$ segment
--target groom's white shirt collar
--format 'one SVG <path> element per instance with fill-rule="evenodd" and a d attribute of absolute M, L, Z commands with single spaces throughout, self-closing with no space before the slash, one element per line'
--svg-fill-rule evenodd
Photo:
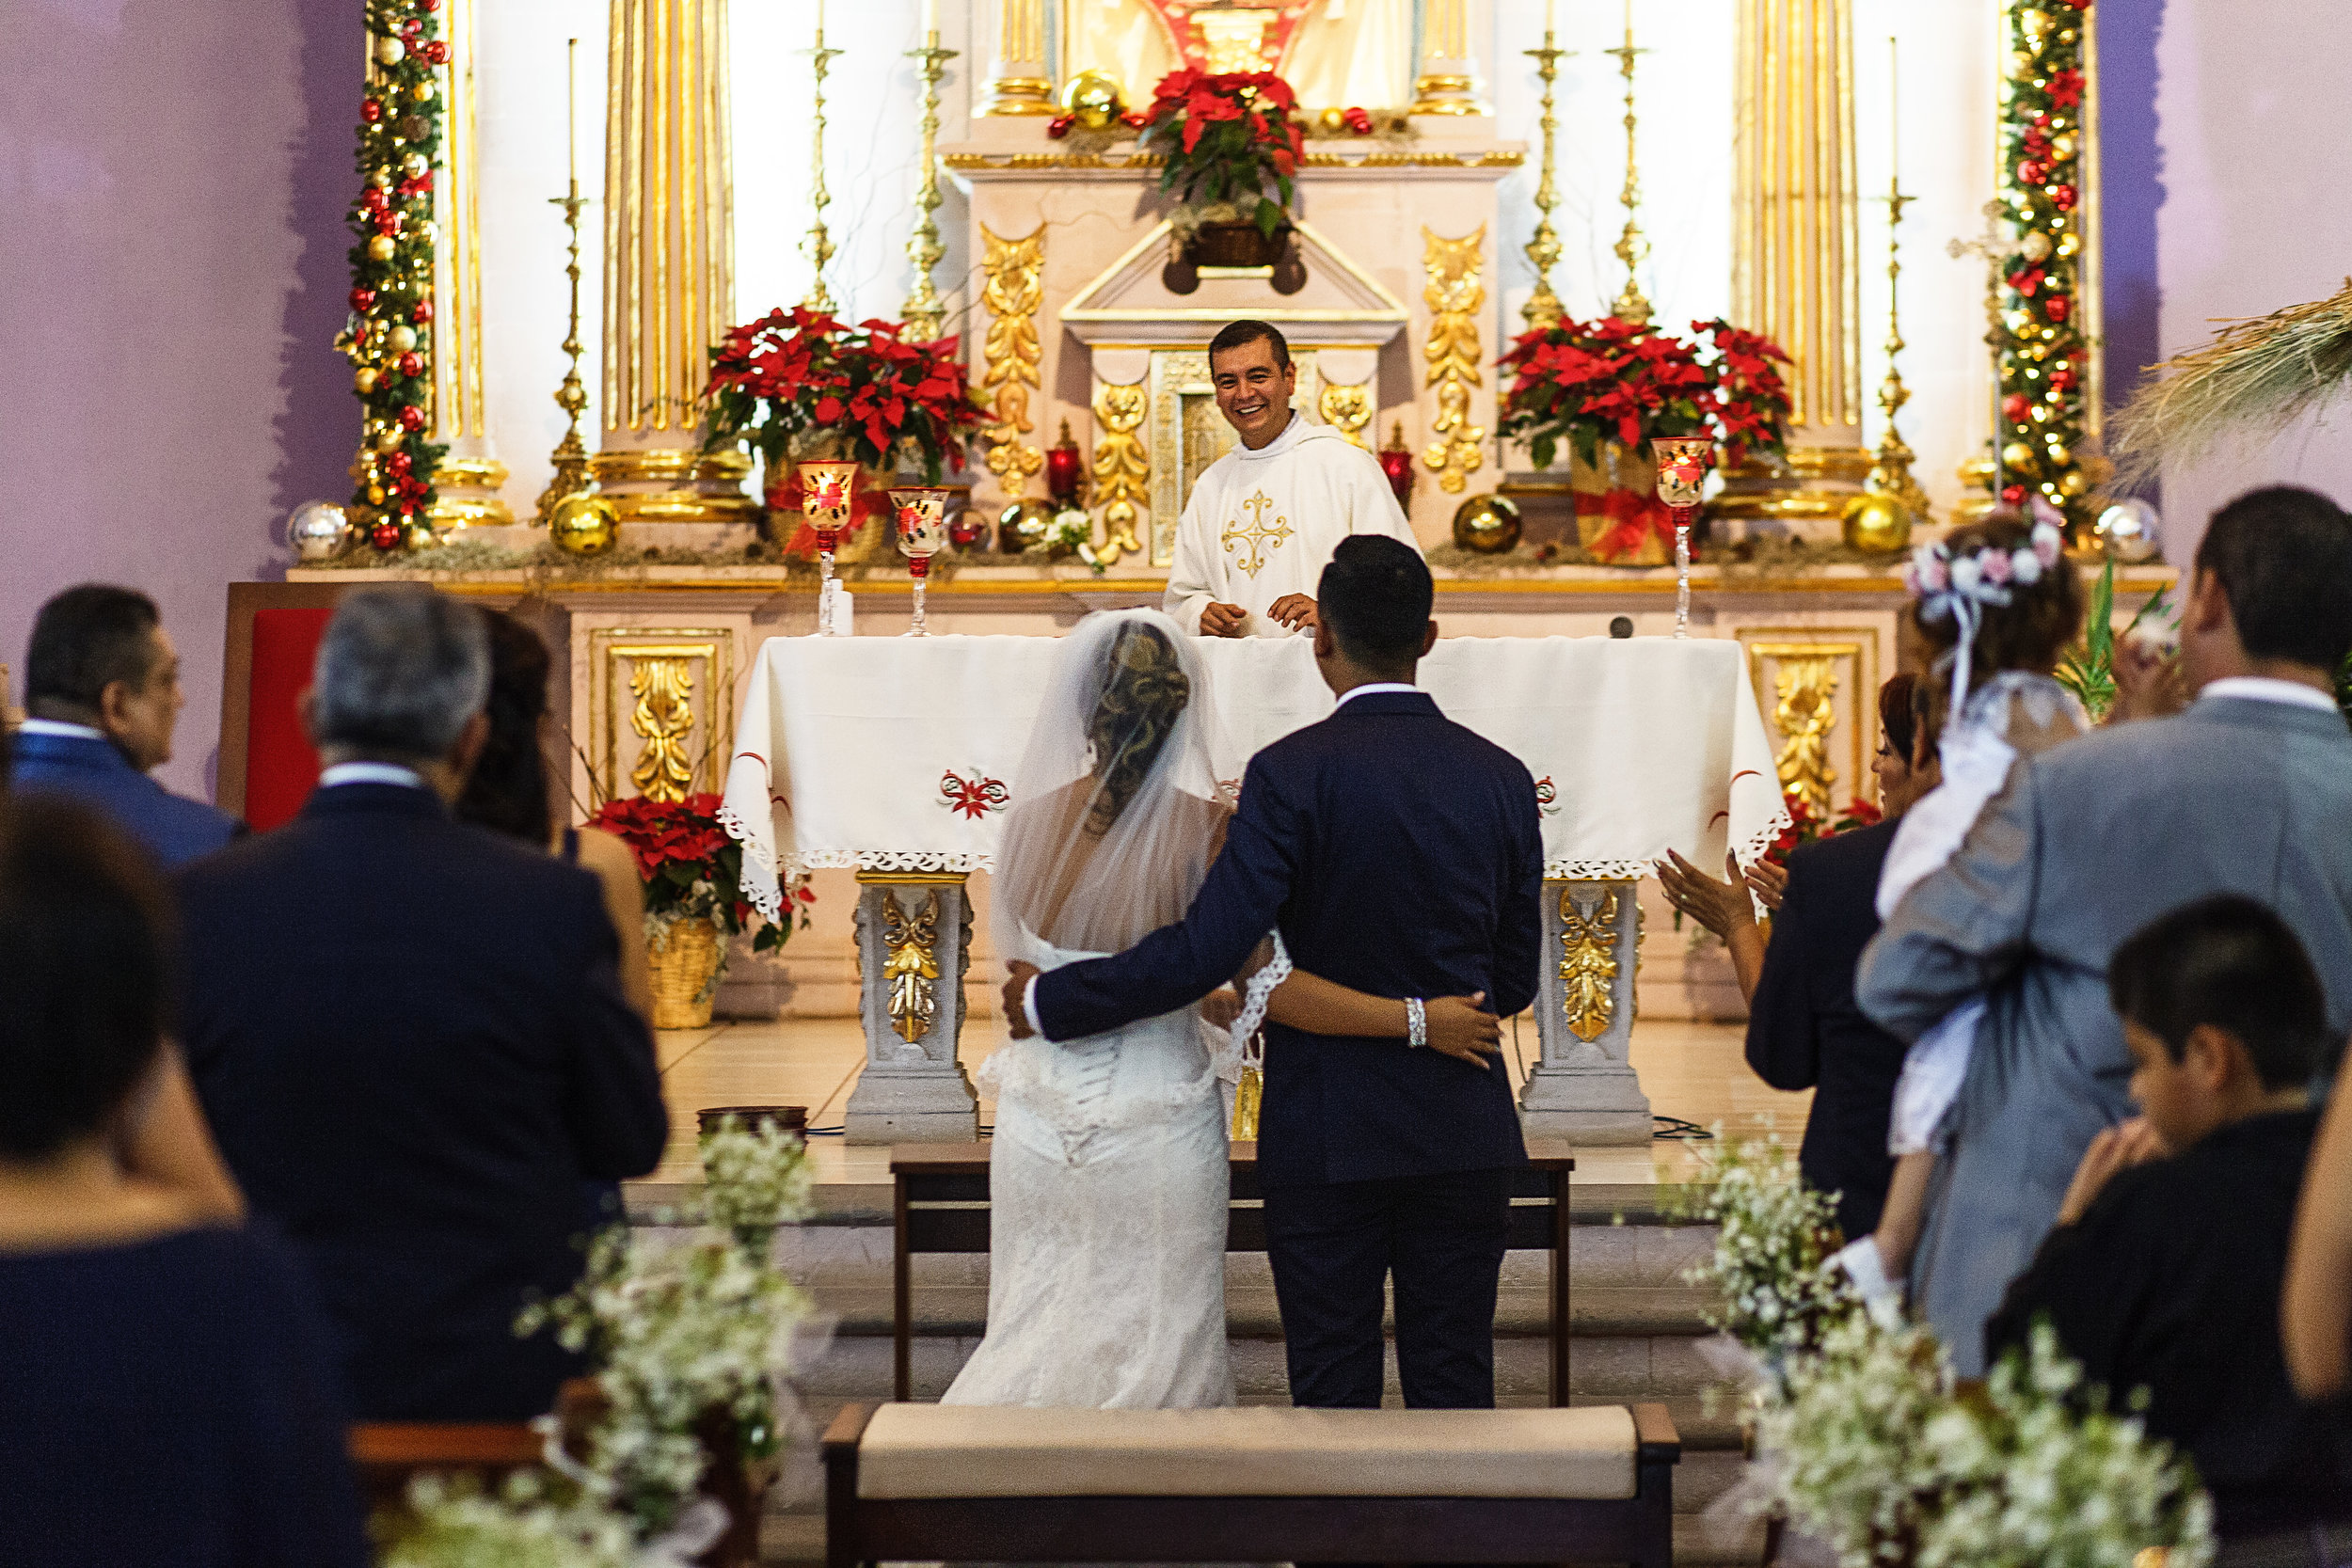
<path fill-rule="evenodd" d="M 353 761 L 335 765 L 323 771 L 318 787 L 326 788 L 362 784 L 389 784 L 420 789 L 427 788 L 426 782 L 417 770 L 392 764 L 363 761 Z"/>
<path fill-rule="evenodd" d="M 1356 697 L 1390 693 L 1414 693 L 1421 689 L 1410 683 L 1375 682 L 1357 686 L 1340 696 L 1335 705 L 1335 710 Z M 1027 1025 L 1033 1033 L 1042 1038 L 1043 1033 L 1036 1006 L 1035 992 L 1039 976 L 1033 975 L 1023 992 L 1023 1007 Z"/>
<path fill-rule="evenodd" d="M 20 724 L 19 733 L 31 736 L 103 740 L 107 737 L 103 731 L 96 727 L 63 721 L 28 718 Z"/>
<path fill-rule="evenodd" d="M 2198 690 L 2197 700 L 2232 699 L 2257 701 L 2301 706 L 2332 713 L 2338 711 L 2337 705 L 2329 695 L 2302 683 L 2271 677 L 2239 676 L 2215 679 Z"/>

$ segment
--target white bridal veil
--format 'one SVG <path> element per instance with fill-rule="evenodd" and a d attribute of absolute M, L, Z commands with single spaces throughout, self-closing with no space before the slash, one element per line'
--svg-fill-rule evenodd
<path fill-rule="evenodd" d="M 1048 967 L 1069 954 L 1118 952 L 1184 914 L 1206 874 L 1229 811 L 1211 764 L 1212 721 L 1200 660 L 1173 621 L 1157 610 L 1136 610 L 1090 614 L 1063 641 L 1019 768 L 993 881 L 996 940 L 1012 954 Z"/>

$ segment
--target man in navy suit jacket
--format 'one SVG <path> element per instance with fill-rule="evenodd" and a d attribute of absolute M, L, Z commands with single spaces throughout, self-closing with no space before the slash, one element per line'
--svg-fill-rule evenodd
<path fill-rule="evenodd" d="M 170 868 L 219 848 L 243 830 L 241 824 L 205 803 L 173 795 L 149 776 L 149 770 L 169 760 L 177 715 L 183 703 L 178 657 L 150 597 L 130 589 L 85 583 L 52 597 L 38 613 L 26 657 L 27 720 L 16 736 L 10 780 L 13 789 L 70 795 L 97 808 Z"/>
<path fill-rule="evenodd" d="M 545 1337 L 519 1340 L 512 1323 L 526 1300 L 564 1292 L 580 1275 L 585 1180 L 640 1177 L 658 1163 L 669 1130 L 648 1030 L 619 991 L 617 941 L 593 874 L 449 816 L 486 733 L 487 639 L 478 612 L 426 589 L 359 592 L 344 597 L 324 637 L 305 713 L 327 769 L 297 820 L 185 869 L 179 879 L 188 972 L 184 1044 L 199 1092 L 223 1152 L 256 1210 L 276 1219 L 310 1262 L 341 1336 L 354 1412 L 368 1419 L 517 1420 L 545 1412 L 580 1362 Z"/>
<path fill-rule="evenodd" d="M 1006 1000 L 1015 1034 L 1075 1040 L 1190 1005 L 1233 976 L 1268 930 L 1279 928 L 1296 967 L 1374 995 L 1418 999 L 1484 992 L 1501 1017 L 1527 1007 L 1536 991 L 1543 863 L 1534 779 L 1516 758 L 1446 718 L 1410 681 L 1436 635 L 1431 578 L 1418 553 L 1394 539 L 1365 535 L 1343 541 L 1319 583 L 1315 658 L 1341 703 L 1332 717 L 1276 742 L 1251 759 L 1223 848 L 1187 915 L 1123 954 L 1041 973 L 1016 964 Z M 1417 1407 L 1491 1407 L 1493 1321 L 1512 1168 L 1526 1162 L 1517 1111 L 1500 1058 L 1481 1067 L 1399 1040 L 1316 1036 L 1269 1022 L 1258 1164 L 1295 1403 L 1376 1407 L 1382 1396 L 1383 1281 L 1393 1277 L 1400 1375 L 1406 1402 Z"/>

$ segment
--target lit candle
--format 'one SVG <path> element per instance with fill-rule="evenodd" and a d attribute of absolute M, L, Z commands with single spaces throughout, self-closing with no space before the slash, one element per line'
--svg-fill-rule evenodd
<path fill-rule="evenodd" d="M 1630 50 L 1633 42 L 1633 0 L 1626 0 L 1625 8 L 1625 45 Z"/>
<path fill-rule="evenodd" d="M 1546 43 L 1549 48 L 1556 24 L 1556 0 L 1546 0 Z"/>
<path fill-rule="evenodd" d="M 816 31 L 818 42 L 820 47 L 824 29 L 824 0 L 817 0 L 816 12 Z"/>
<path fill-rule="evenodd" d="M 1895 179 L 1899 182 L 1899 120 L 1898 96 L 1898 46 L 1896 37 L 1889 35 L 1890 71 L 1889 74 L 1890 159 L 1896 170 Z"/>
<path fill-rule="evenodd" d="M 576 197 L 578 188 L 577 168 L 577 37 L 567 40 L 567 166 L 570 196 Z"/>
<path fill-rule="evenodd" d="M 938 29 L 937 0 L 923 0 L 921 10 L 921 27 L 927 46 L 935 40 Z"/>

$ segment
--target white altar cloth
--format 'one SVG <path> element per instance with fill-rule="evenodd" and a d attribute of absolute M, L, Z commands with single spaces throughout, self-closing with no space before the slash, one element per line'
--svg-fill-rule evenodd
<path fill-rule="evenodd" d="M 761 646 L 741 702 L 721 820 L 743 845 L 745 896 L 772 917 L 780 908 L 779 878 L 819 866 L 905 872 L 992 870 L 1015 772 L 1059 641 L 1052 637 L 772 638 Z M 1745 862 L 1759 856 L 1788 820 L 1740 644 L 1731 640 L 1555 638 L 1441 639 L 1420 666 L 1420 682 L 1446 715 L 1515 753 L 1536 778 L 1548 878 L 1639 879 L 1669 847 L 1711 870 L 1732 845 Z M 1275 640 L 1198 640 L 1214 716 L 1212 752 L 1219 778 L 1238 784 L 1250 754 L 1281 736 L 1328 716 L 1334 705 L 1303 636 Z"/>

